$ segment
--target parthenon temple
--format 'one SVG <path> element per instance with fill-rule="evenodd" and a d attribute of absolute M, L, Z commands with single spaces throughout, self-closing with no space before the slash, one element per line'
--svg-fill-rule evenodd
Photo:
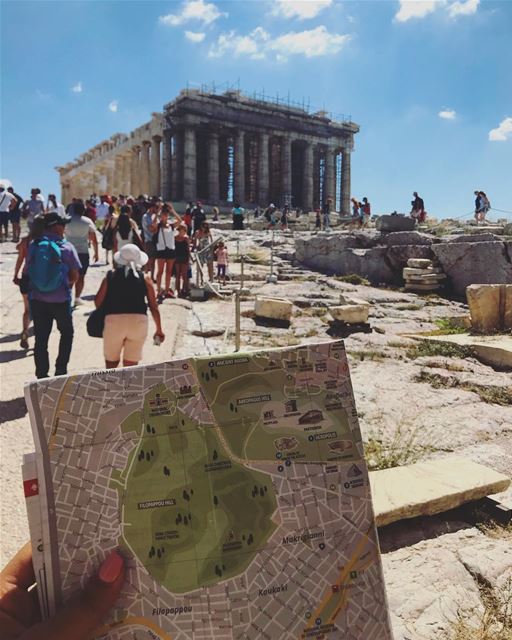
<path fill-rule="evenodd" d="M 350 213 L 351 154 L 359 127 L 348 118 L 335 119 L 322 110 L 311 114 L 306 108 L 268 99 L 257 99 L 232 90 L 220 94 L 187 88 L 163 108 L 163 113 L 153 113 L 150 121 L 126 135 L 118 133 L 91 148 L 74 161 L 56 168 L 60 175 L 63 203 L 74 197 L 88 198 L 92 193 L 130 194 L 135 197 L 141 194 L 160 195 L 166 200 L 177 202 L 201 201 L 212 205 L 227 206 L 236 203 L 248 207 L 273 203 L 311 210 L 331 198 L 337 211 Z"/>

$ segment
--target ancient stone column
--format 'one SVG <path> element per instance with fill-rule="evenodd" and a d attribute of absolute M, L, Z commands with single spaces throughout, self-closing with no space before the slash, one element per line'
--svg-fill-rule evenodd
<path fill-rule="evenodd" d="M 245 136 L 243 131 L 239 131 L 235 137 L 234 148 L 234 203 L 242 204 L 245 200 Z"/>
<path fill-rule="evenodd" d="M 182 141 L 183 139 L 182 134 L 177 132 L 175 135 L 170 138 L 171 152 L 171 196 L 173 200 L 183 199 L 183 195 L 182 184 L 180 183 L 183 173 L 183 146 Z"/>
<path fill-rule="evenodd" d="M 160 145 L 162 138 L 156 135 L 152 137 L 151 146 L 151 156 L 150 179 L 150 195 L 161 195 L 161 172 Z"/>
<path fill-rule="evenodd" d="M 269 203 L 269 135 L 265 133 L 261 133 L 259 138 L 258 161 L 258 205 L 266 207 Z"/>
<path fill-rule="evenodd" d="M 335 154 L 332 148 L 328 147 L 326 150 L 325 159 L 325 182 L 324 201 L 329 198 L 333 200 L 333 209 L 334 209 L 336 194 Z"/>
<path fill-rule="evenodd" d="M 135 198 L 139 195 L 141 190 L 140 186 L 139 173 L 139 157 L 140 147 L 136 145 L 132 149 L 130 172 L 131 193 Z M 108 185 L 108 179 L 107 182 Z"/>
<path fill-rule="evenodd" d="M 196 141 L 196 134 L 194 129 L 188 128 L 184 130 L 184 147 L 183 170 L 183 199 L 188 202 L 189 201 L 196 201 L 197 177 Z"/>
<path fill-rule="evenodd" d="M 131 195 L 130 192 L 130 157 L 126 155 L 121 156 L 122 160 L 122 174 L 121 187 L 121 191 L 123 195 Z"/>
<path fill-rule="evenodd" d="M 292 173 L 291 150 L 291 138 L 287 136 L 282 138 L 281 145 L 281 206 L 287 202 L 290 202 L 292 187 Z"/>
<path fill-rule="evenodd" d="M 110 194 L 115 194 L 114 187 L 115 187 L 114 182 L 114 169 L 113 165 L 109 164 L 111 165 L 107 165 L 106 169 L 107 185 L 107 192 Z"/>
<path fill-rule="evenodd" d="M 174 198 L 174 194 L 172 191 L 172 178 L 174 174 L 171 164 L 172 160 L 171 156 L 172 152 L 172 135 L 170 131 L 164 131 L 162 146 L 162 157 L 161 180 L 161 195 L 165 201 L 169 201 Z"/>
<path fill-rule="evenodd" d="M 208 171 L 208 192 L 209 202 L 212 204 L 218 204 L 220 196 L 219 195 L 219 138 L 217 132 L 211 132 L 209 139 Z"/>
<path fill-rule="evenodd" d="M 341 210 L 344 215 L 350 215 L 350 204 L 351 182 L 351 151 L 348 149 L 344 149 L 342 155 L 341 178 Z"/>
<path fill-rule="evenodd" d="M 308 212 L 313 210 L 313 186 L 314 182 L 313 177 L 313 146 L 311 143 L 307 143 L 304 149 L 303 180 L 303 201 L 302 206 L 305 211 Z"/>
<path fill-rule="evenodd" d="M 113 186 L 113 190 L 116 195 L 124 194 L 122 183 L 122 174 L 123 170 L 122 163 L 122 157 L 118 154 L 114 159 L 114 171 Z"/>
<path fill-rule="evenodd" d="M 142 143 L 141 159 L 140 164 L 140 173 L 141 185 L 140 183 L 141 193 L 148 194 L 150 190 L 150 150 L 151 142 L 146 140 L 145 139 Z"/>

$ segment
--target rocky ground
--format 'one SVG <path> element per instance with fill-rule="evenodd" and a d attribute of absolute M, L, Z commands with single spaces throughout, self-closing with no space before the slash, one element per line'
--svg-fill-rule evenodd
<path fill-rule="evenodd" d="M 368 442 L 369 466 L 409 462 L 456 453 L 512 476 L 512 410 L 510 402 L 510 373 L 497 371 L 449 347 L 427 349 L 409 335 L 439 330 L 439 319 L 467 314 L 466 306 L 434 295 L 420 296 L 395 289 L 376 288 L 322 275 L 293 264 L 294 246 L 292 235 L 276 234 L 274 267 L 279 276 L 278 284 L 266 284 L 270 258 L 270 233 L 251 231 L 237 236 L 225 230 L 235 276 L 240 270 L 239 255 L 245 254 L 245 292 L 242 296 L 241 349 L 272 347 L 331 339 L 328 307 L 338 303 L 341 295 L 369 300 L 371 333 L 354 333 L 345 339 L 364 441 Z M 380 532 L 387 589 L 396 640 L 426 640 L 444 638 L 510 638 L 510 635 L 456 635 L 458 615 L 477 626 L 492 602 L 499 609 L 499 600 L 512 576 L 512 535 L 506 528 L 478 527 L 458 512 L 391 525 Z M 33 376 L 32 352 L 25 353 L 18 346 L 22 304 L 18 289 L 11 284 L 15 255 L 12 242 L 0 245 L 1 261 L 0 283 L 2 296 L 0 350 L 2 397 L 0 405 L 0 441 L 2 461 L 0 468 L 2 563 L 28 537 L 21 485 L 20 464 L 22 454 L 34 449 L 23 397 L 23 384 Z M 233 298 L 211 298 L 208 302 L 166 301 L 161 308 L 167 340 L 160 348 L 147 343 L 144 362 L 156 362 L 168 358 L 230 351 L 234 349 L 235 315 Z M 86 304 L 75 311 L 75 342 L 69 371 L 103 367 L 101 340 L 88 338 L 84 323 L 93 306 L 92 298 L 106 270 L 104 264 L 90 268 L 85 289 Z M 266 295 L 288 299 L 295 304 L 290 328 L 266 326 L 253 317 L 255 295 Z M 512 504 L 512 491 L 499 498 Z M 51 349 L 55 353 L 57 336 L 52 336 Z"/>

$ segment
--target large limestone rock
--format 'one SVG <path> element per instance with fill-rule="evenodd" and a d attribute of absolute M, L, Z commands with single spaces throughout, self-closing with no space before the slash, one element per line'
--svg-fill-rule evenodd
<path fill-rule="evenodd" d="M 384 283 L 396 283 L 398 275 L 387 257 L 388 248 L 381 246 L 366 248 L 354 248 L 357 241 L 353 235 L 335 234 L 319 234 L 309 238 L 295 238 L 296 260 L 314 269 L 338 275 L 358 274 L 375 284 Z"/>
<path fill-rule="evenodd" d="M 403 245 L 391 246 L 388 248 L 386 256 L 389 264 L 397 273 L 397 277 L 399 278 L 403 268 L 407 266 L 410 259 L 425 259 L 430 260 L 433 256 L 430 245 Z"/>
<path fill-rule="evenodd" d="M 422 515 L 431 515 L 449 510 L 469 501 L 476 500 L 506 490 L 510 484 L 510 478 L 489 468 L 466 459 L 452 456 L 442 459 L 377 471 L 369 473 L 377 526 L 383 526 L 399 520 L 412 518 Z"/>
<path fill-rule="evenodd" d="M 494 234 L 490 233 L 482 233 L 480 234 L 469 234 L 458 235 L 452 238 L 448 238 L 448 241 L 456 243 L 463 242 L 484 242 L 501 241 L 500 237 Z"/>
<path fill-rule="evenodd" d="M 376 226 L 377 230 L 385 232 L 404 231 L 409 231 L 414 230 L 416 223 L 415 219 L 402 215 L 381 215 L 376 221 Z"/>
<path fill-rule="evenodd" d="M 449 284 L 454 294 L 461 298 L 465 296 L 466 287 L 472 284 L 504 284 L 512 282 L 512 242 L 493 241 L 485 242 L 453 242 L 436 244 L 430 247 L 440 263 L 443 270 L 449 279 Z"/>
<path fill-rule="evenodd" d="M 347 304 L 330 307 L 329 311 L 334 320 L 344 322 L 348 324 L 358 324 L 367 323 L 369 314 L 370 304 L 368 303 L 357 303 L 353 304 Z"/>
<path fill-rule="evenodd" d="M 255 303 L 254 312 L 256 317 L 286 322 L 290 322 L 293 308 L 293 304 L 289 301 L 276 298 L 267 298 L 262 297 L 256 298 Z"/>
<path fill-rule="evenodd" d="M 386 234 L 384 237 L 384 242 L 387 246 L 410 245 L 429 245 L 439 241 L 437 238 L 417 231 L 400 231 Z"/>

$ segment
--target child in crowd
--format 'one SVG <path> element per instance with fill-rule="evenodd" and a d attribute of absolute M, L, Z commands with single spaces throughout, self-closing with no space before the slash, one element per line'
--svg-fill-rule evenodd
<path fill-rule="evenodd" d="M 189 291 L 189 276 L 188 276 L 190 260 L 190 239 L 188 235 L 188 229 L 186 224 L 182 222 L 177 226 L 177 234 L 175 238 L 175 286 L 178 297 L 185 297 Z"/>
<path fill-rule="evenodd" d="M 226 272 L 228 264 L 229 264 L 228 251 L 223 241 L 220 241 L 215 252 L 215 256 L 217 261 L 217 278 L 219 282 L 222 276 L 222 282 L 225 286 L 226 282 Z"/>

